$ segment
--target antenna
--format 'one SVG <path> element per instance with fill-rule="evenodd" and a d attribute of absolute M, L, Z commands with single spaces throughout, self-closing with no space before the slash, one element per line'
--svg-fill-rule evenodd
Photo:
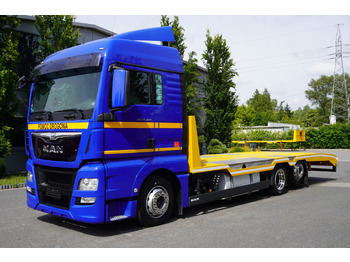
<path fill-rule="evenodd" d="M 350 112 L 349 103 L 349 99 L 346 81 L 344 70 L 343 62 L 342 49 L 342 42 L 340 26 L 343 24 L 336 24 L 337 28 L 335 46 L 335 55 L 334 72 L 333 79 L 332 98 L 331 107 L 330 124 L 335 124 L 337 117 L 347 119 L 347 123 L 349 124 Z"/>

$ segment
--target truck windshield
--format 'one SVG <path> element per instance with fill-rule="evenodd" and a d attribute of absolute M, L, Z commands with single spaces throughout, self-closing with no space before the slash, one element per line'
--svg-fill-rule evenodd
<path fill-rule="evenodd" d="M 52 121 L 72 119 L 82 119 L 91 118 L 95 104 L 96 98 L 101 72 L 99 71 L 77 73 L 73 71 L 63 72 L 65 71 L 52 74 L 38 76 L 38 77 L 34 85 L 34 89 L 30 109 L 30 121 Z"/>

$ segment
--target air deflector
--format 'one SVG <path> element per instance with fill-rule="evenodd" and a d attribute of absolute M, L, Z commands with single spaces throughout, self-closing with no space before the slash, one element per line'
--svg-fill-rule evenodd
<path fill-rule="evenodd" d="M 113 37 L 113 38 L 122 39 L 132 40 L 147 41 L 156 41 L 171 42 L 175 42 L 175 40 L 173 32 L 171 26 L 167 26 L 165 27 L 161 27 L 145 29 L 130 32 L 124 33 L 118 35 Z"/>

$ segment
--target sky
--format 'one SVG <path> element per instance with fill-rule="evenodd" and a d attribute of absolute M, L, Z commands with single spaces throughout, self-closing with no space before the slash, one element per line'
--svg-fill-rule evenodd
<path fill-rule="evenodd" d="M 0 13 L 29 15 L 42 14 L 74 14 L 77 22 L 94 24 L 119 34 L 124 32 L 160 26 L 160 19 L 162 14 L 167 14 L 172 20 L 174 15 L 179 15 L 180 24 L 185 30 L 185 36 L 186 54 L 192 51 L 196 51 L 199 65 L 203 67 L 202 54 L 205 49 L 206 32 L 209 29 L 211 35 L 221 34 L 230 48 L 231 56 L 235 63 L 234 69 L 240 74 L 233 79 L 236 84 L 236 91 L 240 104 L 246 103 L 257 88 L 261 93 L 266 87 L 273 98 L 279 102 L 284 101 L 294 110 L 311 104 L 305 97 L 305 92 L 311 79 L 318 79 L 322 74 L 333 75 L 336 32 L 336 24 L 342 24 L 341 29 L 343 48 L 343 62 L 345 72 L 350 72 L 350 13 L 347 0 L 295 0 L 291 1 L 271 0 L 248 0 L 242 1 L 228 0 L 178 0 L 174 1 L 154 0 L 137 0 L 129 1 L 105 0 L 94 2 L 89 2 L 81 0 L 60 0 L 59 4 L 48 5 L 46 0 L 38 0 L 26 1 L 20 0 L 20 5 L 16 2 L 1 8 Z"/>
<path fill-rule="evenodd" d="M 209 29 L 211 35 L 221 34 L 230 48 L 231 56 L 235 63 L 234 69 L 240 74 L 234 78 L 239 104 L 245 103 L 252 95 L 257 88 L 261 93 L 266 87 L 273 99 L 277 99 L 279 103 L 284 100 L 294 110 L 311 103 L 305 98 L 305 92 L 311 79 L 317 79 L 323 74 L 333 76 L 336 33 L 336 24 L 340 24 L 343 48 L 343 62 L 345 72 L 350 72 L 350 16 L 338 15 L 179 15 L 180 24 L 185 30 L 186 55 L 191 51 L 196 51 L 200 66 L 204 66 L 202 59 L 202 54 L 205 49 L 206 32 Z M 98 25 L 119 34 L 128 31 L 160 26 L 160 15 L 77 15 L 76 21 Z M 173 15 L 168 16 L 173 20 Z"/>

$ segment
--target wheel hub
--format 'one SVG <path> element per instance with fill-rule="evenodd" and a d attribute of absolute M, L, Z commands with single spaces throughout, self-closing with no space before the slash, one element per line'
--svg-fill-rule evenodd
<path fill-rule="evenodd" d="M 151 189 L 146 199 L 147 211 L 149 215 L 155 218 L 158 218 L 164 215 L 168 209 L 169 205 L 169 195 L 167 191 L 164 187 L 159 186 L 155 186 L 152 190 Z"/>
<path fill-rule="evenodd" d="M 282 170 L 284 169 L 279 169 L 276 173 L 275 179 L 275 183 L 276 187 L 278 190 L 282 190 L 285 186 L 286 180 L 286 175 L 284 171 Z"/>
<path fill-rule="evenodd" d="M 296 181 L 297 179 L 297 181 L 301 179 L 303 177 L 304 173 L 304 167 L 302 163 L 298 162 L 294 167 L 293 170 L 293 174 Z"/>

